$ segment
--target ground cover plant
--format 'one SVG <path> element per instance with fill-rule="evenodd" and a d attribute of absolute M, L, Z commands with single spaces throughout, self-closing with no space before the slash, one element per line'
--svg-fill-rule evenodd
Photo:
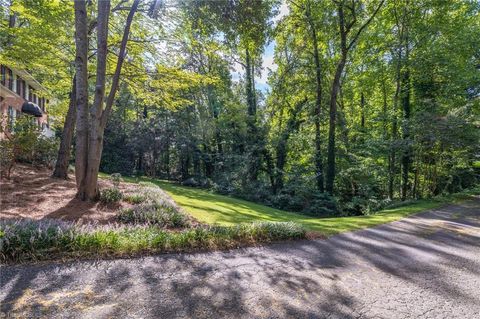
<path fill-rule="evenodd" d="M 119 213 L 118 218 L 119 222 L 134 224 L 145 224 L 156 225 L 160 227 L 171 228 L 181 228 L 191 226 L 191 218 L 162 190 L 156 185 L 152 183 L 140 183 L 138 187 L 127 195 L 126 201 L 132 203 L 133 207 L 124 209 Z"/>
<path fill-rule="evenodd" d="M 130 256 L 145 253 L 154 253 L 235 248 L 241 246 L 274 241 L 306 238 L 306 232 L 303 227 L 292 222 L 280 223 L 261 222 L 237 225 L 232 227 L 216 226 L 197 227 L 176 232 L 171 232 L 154 225 L 109 225 L 105 226 L 85 225 L 55 220 L 18 220 L 16 221 L 0 221 L 0 261 L 5 262 L 13 262 L 36 261 L 62 258 L 62 259 Z"/>
<path fill-rule="evenodd" d="M 252 222 L 226 226 L 201 224 L 192 217 L 155 183 L 147 182 L 132 184 L 120 183 L 120 177 L 115 176 L 104 176 L 110 187 L 105 187 L 104 191 L 114 190 L 120 197 L 114 201 L 106 201 L 100 205 L 110 205 L 114 202 L 119 206 L 115 221 L 104 225 L 92 222 L 70 221 L 48 218 L 44 218 L 36 220 L 27 218 L 17 219 L 0 219 L 0 261 L 6 263 L 58 259 L 99 258 L 169 252 L 224 249 L 282 240 L 304 239 L 307 231 L 304 227 L 293 222 Z M 128 202 L 131 206 L 122 208 L 120 201 Z"/>

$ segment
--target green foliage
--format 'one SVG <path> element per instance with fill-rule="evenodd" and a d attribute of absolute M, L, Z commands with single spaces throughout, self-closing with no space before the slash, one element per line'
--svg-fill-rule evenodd
<path fill-rule="evenodd" d="M 111 174 L 109 179 L 113 186 L 113 187 L 118 189 L 120 185 L 121 179 L 121 174 L 119 173 L 115 173 Z"/>
<path fill-rule="evenodd" d="M 1 177 L 6 176 L 4 177 L 10 178 L 10 174 L 12 169 L 13 169 L 15 162 L 15 147 L 14 149 L 15 144 L 13 140 L 3 139 L 4 140 L 0 140 L 0 167 Z"/>
<path fill-rule="evenodd" d="M 89 225 L 83 225 L 51 220 L 24 220 L 22 221 L 0 221 L 0 261 L 7 262 L 35 261 L 62 258 L 125 256 L 144 253 L 152 253 L 178 251 L 192 251 L 202 249 L 221 249 L 237 247 L 243 245 L 282 240 L 300 239 L 305 237 L 306 232 L 303 227 L 291 222 L 287 223 L 271 223 L 267 222 L 237 225 L 233 227 L 224 227 L 218 226 L 189 229 L 179 232 L 169 232 L 155 226 L 110 226 L 96 227 Z"/>
<path fill-rule="evenodd" d="M 185 187 L 169 182 L 149 179 L 148 182 L 154 182 L 169 194 L 176 203 L 197 220 L 201 222 L 215 225 L 232 226 L 242 223 L 246 223 L 266 221 L 285 222 L 292 221 L 305 227 L 306 229 L 328 235 L 370 227 L 398 220 L 409 215 L 430 209 L 433 209 L 453 201 L 470 199 L 472 195 L 480 195 L 480 189 L 476 188 L 453 195 L 438 197 L 427 200 L 415 200 L 404 202 L 397 201 L 390 204 L 386 201 L 384 210 L 357 216 L 318 218 L 281 210 L 236 198 L 217 194 L 200 189 Z M 333 200 L 330 198 L 321 196 L 318 200 Z M 330 204 L 319 204 L 320 208 L 329 207 Z M 135 179 L 127 178 L 131 182 L 135 182 Z M 336 207 L 341 213 L 341 207 Z"/>
<path fill-rule="evenodd" d="M 50 104 L 48 110 L 49 116 L 56 119 L 52 122 L 55 126 L 62 123 L 68 104 L 68 93 L 71 88 L 71 80 L 73 76 L 74 67 L 72 63 L 75 57 L 74 44 L 72 40 L 74 35 L 73 21 L 74 17 L 73 10 L 73 3 L 66 1 L 4 1 L 0 10 L 1 23 L 0 42 L 0 63 L 8 65 L 15 68 L 28 70 L 36 80 L 48 89 L 49 93 L 45 93 L 51 100 L 56 97 L 56 102 Z M 13 27 L 9 27 L 9 18 L 10 12 L 15 12 L 15 23 Z"/>
<path fill-rule="evenodd" d="M 117 217 L 120 222 L 134 224 L 142 224 L 155 225 L 159 227 L 170 228 L 180 228 L 190 226 L 190 219 L 176 204 L 173 200 L 156 185 L 152 183 L 142 182 L 138 188 L 134 192 L 127 195 L 124 200 L 136 205 L 131 208 L 124 209 Z"/>
<path fill-rule="evenodd" d="M 123 196 L 123 200 L 131 204 L 138 204 L 143 203 L 146 199 L 147 198 L 140 194 L 127 194 Z"/>
<path fill-rule="evenodd" d="M 289 8 L 281 19 L 274 18 L 280 1 L 219 1 L 181 1 L 172 14 L 168 9 L 158 21 L 139 13 L 135 17 L 116 101 L 105 131 L 101 167 L 102 172 L 155 177 L 176 181 L 192 187 L 209 187 L 222 194 L 236 196 L 286 210 L 317 216 L 370 214 L 403 197 L 406 201 L 442 195 L 473 187 L 480 182 L 478 163 L 479 145 L 480 85 L 479 60 L 480 8 L 475 1 L 386 1 L 370 24 L 364 29 L 348 55 L 335 110 L 329 111 L 331 82 L 341 53 L 338 7 L 343 4 L 347 21 L 354 21 L 348 40 L 357 32 L 380 1 L 321 1 L 301 0 L 282 3 Z M 50 113 L 62 121 L 74 71 L 73 20 L 72 2 L 15 1 L 1 7 L 0 62 L 27 69 L 49 89 L 59 102 Z M 33 163 L 52 163 L 56 145 L 24 131 L 14 142 L 1 141 L 1 165 L 7 168 L 14 158 Z M 318 170 L 316 163 L 327 163 L 327 137 L 332 130 L 335 134 L 335 186 L 333 194 L 321 194 L 315 180 L 326 173 Z M 110 16 L 110 43 L 119 43 L 126 13 L 121 10 Z M 270 54 L 273 46 L 275 67 L 271 71 L 263 53 Z M 16 12 L 17 20 L 13 28 L 8 27 L 10 10 Z M 150 201 L 134 195 L 125 200 L 137 204 Z M 107 74 L 113 74 L 116 59 L 108 59 Z M 329 132 L 329 118 L 338 120 Z M 268 89 L 263 83 L 268 72 Z"/>
<path fill-rule="evenodd" d="M 105 188 L 100 191 L 100 202 L 104 204 L 110 204 L 119 202 L 122 199 L 123 195 L 121 191 L 118 188 L 114 187 L 112 188 Z"/>
<path fill-rule="evenodd" d="M 0 159 L 3 165 L 7 166 L 14 162 L 18 162 L 29 163 L 38 166 L 44 166 L 53 167 L 58 151 L 59 142 L 55 137 L 49 138 L 42 135 L 40 129 L 37 124 L 32 121 L 37 120 L 28 116 L 23 116 L 16 119 L 13 129 L 14 133 L 10 138 L 0 140 L 0 147 L 2 151 L 0 155 Z"/>
<path fill-rule="evenodd" d="M 159 227 L 172 228 L 180 228 L 188 225 L 188 219 L 186 215 L 182 213 L 175 207 L 152 203 L 141 203 L 133 208 L 129 208 L 122 211 L 118 216 L 118 220 L 123 223 L 140 224 L 149 224 L 158 225 Z"/>
<path fill-rule="evenodd" d="M 304 210 L 307 214 L 319 217 L 332 216 L 336 215 L 340 210 L 338 206 L 337 200 L 332 196 L 327 193 L 314 194 L 312 201 Z"/>

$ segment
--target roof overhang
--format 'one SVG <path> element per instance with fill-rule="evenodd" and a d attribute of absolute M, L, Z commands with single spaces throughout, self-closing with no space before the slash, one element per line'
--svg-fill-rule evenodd
<path fill-rule="evenodd" d="M 12 68 L 13 71 L 24 80 L 28 82 L 29 85 L 35 89 L 35 90 L 40 91 L 47 93 L 49 93 L 47 89 L 40 84 L 32 75 L 25 70 L 18 69 Z"/>

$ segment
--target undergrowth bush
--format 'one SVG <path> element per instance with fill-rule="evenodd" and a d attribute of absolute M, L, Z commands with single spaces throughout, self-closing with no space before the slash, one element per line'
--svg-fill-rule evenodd
<path fill-rule="evenodd" d="M 133 194 L 127 194 L 123 196 L 123 200 L 131 204 L 138 204 L 143 203 L 146 199 L 143 195 L 135 193 Z"/>
<path fill-rule="evenodd" d="M 115 203 L 119 202 L 122 198 L 122 193 L 119 189 L 114 187 L 115 188 L 105 188 L 100 191 L 100 202 L 104 204 L 108 204 Z"/>
<path fill-rule="evenodd" d="M 141 182 L 134 193 L 127 194 L 126 201 L 135 205 L 131 208 L 123 209 L 117 217 L 120 222 L 134 224 L 146 224 L 169 228 L 177 228 L 189 226 L 189 216 L 183 212 L 169 196 L 155 184 L 148 182 Z"/>
<path fill-rule="evenodd" d="M 46 137 L 41 134 L 41 130 L 37 125 L 33 123 L 31 117 L 19 117 L 15 122 L 14 126 L 7 129 L 15 131 L 7 138 L 0 140 L 0 171 L 2 171 L 2 175 L 9 177 L 11 171 L 16 162 L 33 164 L 35 166 L 42 166 L 53 167 L 57 156 L 59 141 L 56 137 Z M 4 131 L 1 127 L 0 131 Z"/>
<path fill-rule="evenodd" d="M 157 203 L 153 203 L 142 203 L 131 208 L 124 209 L 117 217 L 120 222 L 136 224 L 154 224 L 162 227 L 175 228 L 184 227 L 188 225 L 188 217 L 173 206 L 164 205 Z"/>
<path fill-rule="evenodd" d="M 304 209 L 304 213 L 314 216 L 319 217 L 333 216 L 338 213 L 338 204 L 335 198 L 331 195 L 327 193 L 320 193 L 312 196 L 312 199 L 308 206 Z"/>
<path fill-rule="evenodd" d="M 211 226 L 188 229 L 180 232 L 170 232 L 153 225 L 134 226 L 120 225 L 92 226 L 55 220 L 13 220 L 8 221 L 0 221 L 0 261 L 5 262 L 34 261 L 61 258 L 125 256 L 149 252 L 191 251 L 201 249 L 222 249 L 238 247 L 242 245 L 281 240 L 300 239 L 305 237 L 306 231 L 302 226 L 291 222 L 264 222 L 248 224 L 242 224 L 231 227 Z"/>

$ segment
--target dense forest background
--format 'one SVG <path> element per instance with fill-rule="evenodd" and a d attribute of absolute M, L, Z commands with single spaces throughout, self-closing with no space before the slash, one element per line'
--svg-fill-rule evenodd
<path fill-rule="evenodd" d="M 465 0 L 399 0 L 395 1 L 303 0 L 290 1 L 228 0 L 206 1 L 192 0 L 141 3 L 133 23 L 117 95 L 106 126 L 100 168 L 102 172 L 147 176 L 178 181 L 190 186 L 211 188 L 215 191 L 263 203 L 283 209 L 317 215 L 350 214 L 367 214 L 399 200 L 405 201 L 458 191 L 474 186 L 480 179 L 480 2 Z M 55 93 L 58 104 L 51 114 L 56 116 L 60 135 L 69 104 L 74 74 L 73 9 L 67 2 L 26 2 L 6 3 L 2 10 L 2 61 L 28 69 Z M 114 44 L 120 41 L 123 22 L 128 11 L 122 11 L 125 1 L 114 1 L 109 31 Z M 274 48 L 273 63 L 268 70 L 265 66 L 265 51 Z M 107 59 L 107 73 L 113 73 L 116 61 Z M 268 85 L 259 85 L 258 79 L 268 73 Z M 92 80 L 88 88 L 93 93 L 96 84 Z M 89 52 L 93 58 L 96 51 L 90 47 Z M 15 21 L 11 27 L 12 11 Z"/>

